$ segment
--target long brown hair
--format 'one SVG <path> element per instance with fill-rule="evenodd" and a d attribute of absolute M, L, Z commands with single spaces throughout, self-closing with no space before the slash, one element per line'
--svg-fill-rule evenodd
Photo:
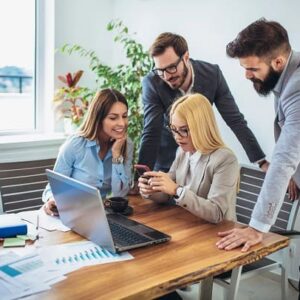
<path fill-rule="evenodd" d="M 104 89 L 97 92 L 94 97 L 89 107 L 86 118 L 84 122 L 80 128 L 79 135 L 86 138 L 90 140 L 96 140 L 100 143 L 99 138 L 101 132 L 103 128 L 103 121 L 108 114 L 110 110 L 114 103 L 120 102 L 124 104 L 128 108 L 128 104 L 126 99 L 123 94 L 118 91 L 114 89 Z M 122 154 L 125 159 L 126 157 L 127 147 L 127 143 L 125 143 L 122 149 Z"/>

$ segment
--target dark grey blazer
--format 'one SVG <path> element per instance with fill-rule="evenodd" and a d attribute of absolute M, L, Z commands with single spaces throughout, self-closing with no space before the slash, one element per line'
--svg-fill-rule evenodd
<path fill-rule="evenodd" d="M 139 154 L 139 163 L 148 165 L 152 169 L 155 164 L 155 169 L 167 171 L 170 167 L 175 157 L 177 146 L 172 135 L 165 127 L 169 122 L 168 114 L 171 104 L 182 95 L 179 90 L 173 90 L 159 77 L 150 72 L 143 80 L 142 86 L 143 90 L 144 120 L 144 128 L 142 136 Z M 247 123 L 234 100 L 221 71 L 218 66 L 202 61 L 191 60 L 194 72 L 194 85 L 192 91 L 194 93 L 200 93 L 207 97 L 210 102 L 215 105 L 228 126 L 232 129 L 245 150 L 251 162 L 257 161 L 261 159 L 265 156 L 255 137 L 247 125 Z"/>

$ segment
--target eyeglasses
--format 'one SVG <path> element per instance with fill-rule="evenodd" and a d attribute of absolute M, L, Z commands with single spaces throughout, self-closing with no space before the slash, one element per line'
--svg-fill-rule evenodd
<path fill-rule="evenodd" d="M 167 72 L 169 74 L 173 74 L 177 72 L 177 67 L 181 61 L 182 60 L 182 56 L 173 64 L 172 64 L 165 68 L 156 68 L 152 69 L 152 70 L 154 74 L 162 77 L 164 76 L 164 72 Z"/>
<path fill-rule="evenodd" d="M 176 133 L 177 134 L 180 135 L 178 136 L 185 138 L 183 137 L 188 137 L 189 135 L 189 129 L 187 128 L 182 128 L 178 129 L 174 126 L 170 124 L 171 125 L 167 125 L 166 127 L 173 135 L 174 137 Z"/>

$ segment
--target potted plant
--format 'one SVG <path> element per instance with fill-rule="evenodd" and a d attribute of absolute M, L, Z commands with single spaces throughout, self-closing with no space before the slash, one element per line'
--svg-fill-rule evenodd
<path fill-rule="evenodd" d="M 96 81 L 99 89 L 108 88 L 115 88 L 124 94 L 129 104 L 129 127 L 128 131 L 130 137 L 133 141 L 135 146 L 135 155 L 134 160 L 136 160 L 138 146 L 140 141 L 141 133 L 143 126 L 143 113 L 141 101 L 141 94 L 142 90 L 141 83 L 142 78 L 151 70 L 152 63 L 147 51 L 144 50 L 143 46 L 134 39 L 131 34 L 128 33 L 128 28 L 120 21 L 114 20 L 108 23 L 107 28 L 108 31 L 116 30 L 116 34 L 113 40 L 122 44 L 127 60 L 127 64 L 120 64 L 113 68 L 101 62 L 101 61 L 93 50 L 88 50 L 77 44 L 65 44 L 61 49 L 62 53 L 71 54 L 76 53 L 83 57 L 86 57 L 89 61 L 89 68 L 93 71 L 96 76 Z"/>
<path fill-rule="evenodd" d="M 80 70 L 73 74 L 69 73 L 68 72 L 65 76 L 59 75 L 58 79 L 66 85 L 60 88 L 55 91 L 53 102 L 54 100 L 56 115 L 57 113 L 58 118 L 64 118 L 65 132 L 69 134 L 75 131 L 81 124 L 83 120 L 93 94 L 89 89 L 85 87 L 81 87 L 77 86 L 78 83 L 84 71 Z"/>

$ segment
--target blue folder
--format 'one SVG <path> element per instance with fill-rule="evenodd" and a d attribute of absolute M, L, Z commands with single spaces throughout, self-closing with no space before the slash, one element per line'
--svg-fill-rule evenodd
<path fill-rule="evenodd" d="M 27 224 L 21 221 L 16 215 L 12 214 L 3 214 L 5 215 L 0 215 L 0 238 L 14 237 L 18 235 L 23 235 L 27 234 Z"/>

